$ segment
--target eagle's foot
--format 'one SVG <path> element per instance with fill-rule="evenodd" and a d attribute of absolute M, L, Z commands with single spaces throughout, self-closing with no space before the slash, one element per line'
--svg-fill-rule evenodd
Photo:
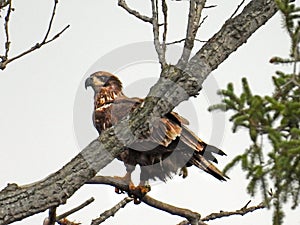
<path fill-rule="evenodd" d="M 139 185 L 133 189 L 131 189 L 131 194 L 129 191 L 129 195 L 134 198 L 134 204 L 139 204 L 141 203 L 141 199 L 151 190 L 151 186 L 149 184 L 145 185 L 141 185 L 141 184 Z"/>
<path fill-rule="evenodd" d="M 148 183 L 147 185 L 140 185 L 136 187 L 135 186 L 135 190 L 137 190 L 141 195 L 142 196 L 146 195 L 150 190 L 151 192 L 151 187 Z"/>
<path fill-rule="evenodd" d="M 134 190 L 135 187 L 131 179 L 131 173 L 129 174 L 130 173 L 126 173 L 126 175 L 124 177 L 114 176 L 115 179 L 119 180 L 123 183 L 127 184 L 129 186 L 129 190 Z M 115 192 L 118 194 L 123 194 L 126 193 L 122 190 L 116 187 L 115 188 Z"/>

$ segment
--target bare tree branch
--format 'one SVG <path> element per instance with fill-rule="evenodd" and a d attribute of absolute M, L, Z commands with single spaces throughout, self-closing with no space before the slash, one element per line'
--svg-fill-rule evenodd
<path fill-rule="evenodd" d="M 208 9 L 217 7 L 217 5 L 208 5 L 210 6 L 205 6 L 204 9 Z"/>
<path fill-rule="evenodd" d="M 58 208 L 54 207 L 51 207 L 49 210 L 49 215 L 48 219 L 49 217 L 48 225 L 54 225 L 56 221 L 56 209 Z"/>
<path fill-rule="evenodd" d="M 90 204 L 94 201 L 94 198 L 93 197 L 87 200 L 83 203 L 76 207 L 58 216 L 56 216 L 56 220 L 57 222 L 63 219 L 76 212 L 82 209 Z"/>
<path fill-rule="evenodd" d="M 166 64 L 165 58 L 166 50 L 166 45 L 167 25 L 167 5 L 166 0 L 162 0 L 162 8 L 164 20 L 164 24 L 163 22 L 164 27 L 163 38 L 162 43 L 160 43 L 159 33 L 159 27 L 163 24 L 159 24 L 158 17 L 158 0 L 151 0 L 152 16 L 152 18 L 140 14 L 139 12 L 128 7 L 127 3 L 123 0 L 118 0 L 118 5 L 122 7 L 124 9 L 129 13 L 133 15 L 142 21 L 151 23 L 153 28 L 154 42 L 154 44 L 158 57 L 160 64 L 163 69 Z"/>
<path fill-rule="evenodd" d="M 168 21 L 168 7 L 166 1 L 167 0 L 162 0 L 162 9 L 164 20 L 164 24 L 163 22 L 164 28 L 162 44 L 162 53 L 164 60 L 166 56 L 166 41 L 167 35 L 168 23 L 167 19 Z"/>
<path fill-rule="evenodd" d="M 205 5 L 206 1 L 207 0 L 190 0 L 190 3 L 189 16 L 187 28 L 186 35 L 183 52 L 182 55 L 177 64 L 179 67 L 184 68 L 188 61 L 192 50 L 194 46 L 194 42 L 197 32 L 199 28 L 199 24 L 201 16 L 201 13 Z"/>
<path fill-rule="evenodd" d="M 266 206 L 264 202 L 263 202 L 259 204 L 258 205 L 249 207 L 246 204 L 246 207 L 241 207 L 243 208 L 233 211 L 221 211 L 218 213 L 213 213 L 203 218 L 202 217 L 202 221 L 208 221 L 224 217 L 226 217 L 234 215 L 240 215 L 242 216 L 246 214 L 254 211 L 259 209 L 263 209 L 267 207 Z"/>
<path fill-rule="evenodd" d="M 231 19 L 236 15 L 238 11 L 244 3 L 245 1 L 246 0 L 242 0 L 242 2 L 238 5 L 236 9 L 230 17 L 230 19 Z"/>
<path fill-rule="evenodd" d="M 6 39 L 5 46 L 5 54 L 3 59 L 6 60 L 8 58 L 8 54 L 10 45 L 9 32 L 9 24 L 10 16 L 12 9 L 12 4 L 11 0 L 8 0 L 8 4 L 9 6 L 7 10 L 7 14 L 5 18 L 5 21 L 4 26 Z"/>
<path fill-rule="evenodd" d="M 248 201 L 248 203 L 240 209 L 232 211 L 221 211 L 217 213 L 212 213 L 209 215 L 205 217 L 200 220 L 200 224 L 203 223 L 205 222 L 203 221 L 208 221 L 217 219 L 234 215 L 239 215 L 243 216 L 244 215 L 260 209 L 263 209 L 267 207 L 265 203 L 263 202 L 255 206 L 248 207 L 248 206 L 251 201 Z M 179 225 L 188 225 L 190 224 L 189 221 L 185 220 L 178 224 Z"/>
<path fill-rule="evenodd" d="M 233 52 L 244 43 L 255 31 L 269 20 L 277 11 L 276 2 L 268 0 L 252 0 L 244 9 L 241 14 L 227 21 L 223 26 L 192 58 L 188 63 L 184 72 L 175 66 L 168 66 L 162 71 L 160 79 L 151 89 L 142 107 L 138 108 L 127 118 L 117 124 L 113 127 L 103 131 L 99 137 L 93 141 L 68 163 L 61 169 L 42 180 L 31 184 L 19 187 L 17 184 L 11 184 L 0 192 L 0 224 L 7 224 L 27 217 L 55 206 L 62 204 L 99 171 L 114 159 L 123 149 L 125 145 L 129 146 L 135 139 L 143 136 L 147 137 L 149 130 L 147 121 L 150 121 L 153 116 L 162 116 L 169 112 L 181 102 L 198 93 L 204 81 L 209 75 L 211 71 L 215 69 Z M 35 202 L 35 207 L 31 207 L 31 202 Z M 155 98 L 152 96 L 160 96 Z"/>
<path fill-rule="evenodd" d="M 192 210 L 176 207 L 174 206 L 157 200 L 153 198 L 148 195 L 142 196 L 140 196 L 140 194 L 137 190 L 136 192 L 131 190 L 127 184 L 120 180 L 112 177 L 98 176 L 96 176 L 86 183 L 89 184 L 104 184 L 113 186 L 121 190 L 126 192 L 131 196 L 137 197 L 142 202 L 150 206 L 161 210 L 169 213 L 173 215 L 177 215 L 185 218 L 191 222 L 194 223 L 200 219 L 200 214 L 190 211 Z M 96 225 L 96 223 L 91 223 L 94 225 Z"/>
<path fill-rule="evenodd" d="M 126 0 L 118 0 L 118 5 L 124 9 L 130 14 L 133 15 L 139 19 L 145 22 L 151 23 L 152 25 L 152 18 L 148 17 L 149 16 L 142 15 L 137 11 L 130 8 L 128 6 L 125 1 Z"/>
<path fill-rule="evenodd" d="M 204 17 L 200 23 L 198 27 L 199 28 L 203 25 L 201 24 L 205 24 L 204 23 L 208 17 L 208 15 Z M 195 39 L 196 41 L 196 38 Z"/>
<path fill-rule="evenodd" d="M 182 39 L 175 41 L 167 43 L 165 44 L 168 45 L 177 44 L 182 42 L 186 40 L 184 37 L 183 39 Z M 206 43 L 208 41 L 204 41 L 196 38 L 194 40 L 202 43 Z"/>
<path fill-rule="evenodd" d="M 151 0 L 152 12 L 152 21 L 154 40 L 154 44 L 156 51 L 158 55 L 159 63 L 160 63 L 162 68 L 164 68 L 166 64 L 164 51 L 159 39 L 159 31 L 158 12 L 158 0 Z M 166 24 L 166 22 L 164 26 L 165 28 Z M 166 30 L 165 31 L 166 33 Z"/>
<path fill-rule="evenodd" d="M 10 47 L 9 34 L 8 27 L 11 5 L 11 3 L 9 8 L 8 13 L 5 19 L 6 20 L 5 25 L 6 40 L 5 47 L 5 56 L 1 56 L 0 69 L 3 70 L 6 68 L 7 64 L 11 63 L 11 62 L 24 56 L 36 50 L 49 43 L 50 43 L 59 37 L 64 31 L 70 27 L 70 25 L 68 25 L 50 39 L 48 39 L 49 33 L 50 33 L 54 18 L 58 2 L 58 0 L 54 0 L 54 6 L 52 12 L 51 18 L 48 26 L 47 31 L 41 42 L 35 44 L 34 46 L 27 50 L 11 58 L 8 57 L 9 47 Z"/>
<path fill-rule="evenodd" d="M 53 8 L 52 13 L 48 27 L 48 29 L 44 38 L 42 41 L 42 43 L 47 41 L 48 36 L 51 30 L 53 22 L 55 15 L 58 2 L 58 0 L 54 0 L 54 4 Z"/>
<path fill-rule="evenodd" d="M 132 192 L 129 188 L 128 184 L 120 180 L 113 177 L 100 176 L 96 176 L 86 183 L 89 184 L 103 184 L 112 186 L 127 192 L 130 196 L 134 196 L 140 198 L 141 202 L 142 202 L 150 206 L 161 210 L 169 213 L 173 215 L 177 215 L 186 218 L 187 220 L 181 222 L 180 225 L 187 225 L 195 222 L 195 220 L 200 222 L 198 224 L 204 224 L 204 222 L 224 217 L 235 215 L 244 215 L 259 209 L 262 209 L 266 207 L 266 204 L 263 202 L 255 206 L 248 207 L 251 201 L 248 201 L 247 204 L 240 209 L 233 211 L 221 211 L 218 213 L 213 213 L 205 217 L 200 220 L 200 214 L 187 209 L 176 207 L 172 205 L 162 202 L 151 197 L 148 194 L 142 197 L 138 196 L 138 192 L 136 193 Z M 100 215 L 98 219 L 102 222 L 110 216 L 114 215 L 113 211 L 116 207 L 118 211 L 122 207 L 118 207 L 125 199 L 111 209 Z M 99 223 L 93 222 L 92 225 L 101 224 Z"/>
<path fill-rule="evenodd" d="M 193 224 L 198 224 L 198 222 L 200 218 L 200 214 L 196 212 L 194 212 L 188 209 L 182 208 L 177 207 L 166 203 L 162 202 L 150 197 L 148 194 L 141 199 L 141 201 L 150 206 L 161 210 L 169 213 L 173 215 L 177 215 L 183 217 L 184 217 L 188 220 L 190 224 L 195 225 Z"/>
<path fill-rule="evenodd" d="M 127 197 L 126 197 L 117 204 L 113 207 L 111 209 L 107 210 L 101 214 L 98 218 L 93 220 L 91 224 L 92 225 L 98 225 L 105 221 L 106 220 L 110 217 L 114 216 L 120 209 L 125 207 L 127 204 L 133 200 L 133 198 Z"/>
<path fill-rule="evenodd" d="M 57 207 L 50 207 L 49 210 L 48 217 L 44 219 L 43 224 L 44 225 L 54 225 L 56 221 L 56 211 Z"/>

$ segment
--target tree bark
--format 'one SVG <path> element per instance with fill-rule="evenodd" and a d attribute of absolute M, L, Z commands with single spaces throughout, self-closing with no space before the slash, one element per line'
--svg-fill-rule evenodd
<path fill-rule="evenodd" d="M 160 117 L 169 112 L 177 105 L 190 97 L 198 94 L 204 81 L 212 70 L 216 69 L 227 57 L 246 41 L 254 32 L 271 18 L 277 12 L 276 3 L 272 0 L 252 0 L 245 8 L 241 14 L 227 21 L 223 26 L 220 31 L 213 36 L 196 54 L 188 63 L 186 68 L 181 68 L 174 66 L 167 66 L 162 72 L 159 81 L 151 88 L 143 106 L 134 111 L 129 118 L 102 133 L 100 137 L 93 141 L 74 158 L 61 169 L 42 180 L 35 183 L 20 187 L 15 184 L 10 184 L 0 192 L 0 224 L 8 224 L 12 222 L 17 221 L 55 206 L 65 203 L 67 199 L 87 181 L 93 177 L 100 170 L 114 159 L 116 155 L 122 151 L 124 145 L 128 145 L 133 142 L 135 138 L 140 137 L 147 136 L 149 130 L 148 128 L 153 117 Z"/>

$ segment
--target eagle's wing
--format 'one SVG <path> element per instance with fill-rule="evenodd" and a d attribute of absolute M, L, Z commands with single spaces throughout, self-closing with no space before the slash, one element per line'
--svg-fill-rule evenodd
<path fill-rule="evenodd" d="M 144 138 L 137 138 L 133 144 L 128 147 L 141 151 L 147 151 L 152 150 L 158 146 L 164 146 L 164 151 L 170 151 L 167 148 L 176 138 L 180 136 L 182 130 L 181 123 L 188 124 L 188 121 L 176 113 L 170 113 L 170 115 L 166 117 L 160 118 L 151 118 L 151 121 L 148 122 L 150 132 L 148 136 Z M 122 119 L 127 116 L 144 101 L 142 100 L 144 99 L 136 98 L 121 97 L 116 99 L 112 105 L 109 114 L 111 122 L 111 126 L 117 123 Z M 95 111 L 96 116 L 97 118 L 97 111 Z"/>
<path fill-rule="evenodd" d="M 180 150 L 188 153 L 192 152 L 186 165 L 194 165 L 199 168 L 221 180 L 225 180 L 224 176 L 221 171 L 216 168 L 210 161 L 217 163 L 217 159 L 213 156 L 213 152 L 219 155 L 226 155 L 223 151 L 202 141 L 202 140 L 185 126 L 189 124 L 189 121 L 173 111 L 162 118 L 153 118 L 149 123 L 150 132 L 147 138 L 137 138 L 132 145 L 128 146 L 132 149 L 142 152 L 150 151 L 154 154 L 162 154 L 173 151 L 177 148 L 181 148 Z M 123 97 L 115 100 L 111 109 L 111 120 L 113 125 L 125 117 L 142 103 L 144 99 Z M 177 145 L 179 141 L 181 143 Z M 171 144 L 175 143 L 174 146 Z"/>

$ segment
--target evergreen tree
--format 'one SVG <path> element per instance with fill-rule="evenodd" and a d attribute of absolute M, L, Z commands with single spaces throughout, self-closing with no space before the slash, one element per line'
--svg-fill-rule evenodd
<path fill-rule="evenodd" d="M 278 225 L 283 224 L 284 213 L 283 209 L 283 205 L 289 201 L 292 201 L 292 210 L 299 206 L 300 192 L 300 83 L 299 64 L 300 58 L 299 53 L 300 31 L 300 9 L 292 2 L 288 0 L 276 0 L 277 5 L 283 16 L 284 28 L 287 32 L 291 40 L 291 48 L 289 58 L 273 57 L 269 62 L 280 65 L 286 64 L 290 66 L 292 72 L 288 73 L 279 70 L 273 78 L 274 90 L 272 95 L 264 96 L 256 95 L 252 93 L 246 78 L 242 78 L 242 93 L 239 95 L 235 93 L 233 84 L 229 83 L 226 90 L 222 90 L 218 93 L 224 97 L 221 104 L 211 106 L 208 110 L 215 110 L 220 109 L 224 111 L 231 111 L 233 114 L 230 119 L 233 124 L 233 132 L 236 132 L 238 128 L 243 127 L 248 130 L 251 141 L 250 146 L 241 154 L 237 156 L 225 167 L 224 173 L 239 163 L 249 181 L 247 188 L 248 192 L 253 196 L 259 188 L 268 206 L 273 208 L 273 225 Z M 270 204 L 270 194 L 273 199 Z"/>

